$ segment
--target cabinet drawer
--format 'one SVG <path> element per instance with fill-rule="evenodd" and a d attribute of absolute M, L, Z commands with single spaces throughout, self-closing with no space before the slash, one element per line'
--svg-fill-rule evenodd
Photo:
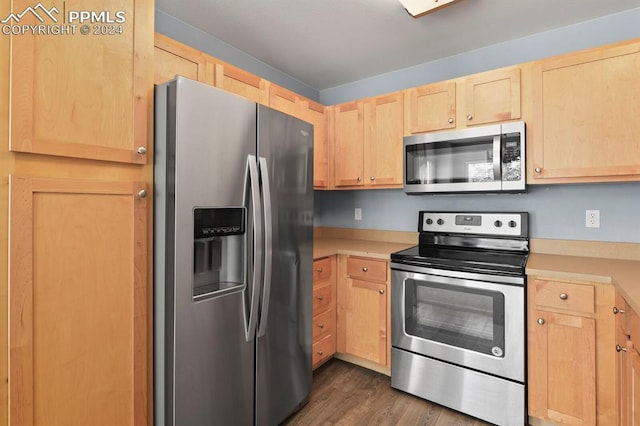
<path fill-rule="evenodd" d="M 333 300 L 333 287 L 330 283 L 322 286 L 315 287 L 313 293 L 313 311 L 314 315 L 320 312 L 332 304 Z"/>
<path fill-rule="evenodd" d="M 326 280 L 330 278 L 332 271 L 332 265 L 331 258 L 324 258 L 313 261 L 313 283 L 318 282 Z"/>
<path fill-rule="evenodd" d="M 336 314 L 334 309 L 330 309 L 313 317 L 313 332 L 312 337 L 315 342 L 317 338 L 335 330 Z"/>
<path fill-rule="evenodd" d="M 378 281 L 383 282 L 387 282 L 387 262 L 382 260 L 375 260 L 366 258 L 350 257 L 347 260 L 347 273 L 350 277 L 360 279 Z"/>
<path fill-rule="evenodd" d="M 533 283 L 535 286 L 535 301 L 536 305 L 559 309 L 588 313 L 595 313 L 595 288 L 591 285 L 570 283 L 566 282 L 535 279 Z"/>
<path fill-rule="evenodd" d="M 312 363 L 314 367 L 318 364 L 331 356 L 335 353 L 336 342 L 334 334 L 330 334 L 313 344 Z"/>

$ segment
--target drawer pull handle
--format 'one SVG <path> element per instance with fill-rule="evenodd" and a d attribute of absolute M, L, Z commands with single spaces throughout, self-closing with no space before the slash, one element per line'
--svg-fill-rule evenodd
<path fill-rule="evenodd" d="M 537 322 L 539 325 L 543 325 L 545 324 L 545 320 L 543 318 L 539 318 L 537 321 Z"/>
<path fill-rule="evenodd" d="M 620 345 L 616 345 L 616 351 L 619 352 L 627 352 L 627 348 Z"/>
<path fill-rule="evenodd" d="M 624 309 L 620 309 L 616 307 L 613 307 L 612 312 L 613 310 L 613 314 L 619 314 L 617 313 L 624 314 L 625 312 L 625 310 Z"/>
<path fill-rule="evenodd" d="M 385 290 L 384 289 L 380 289 L 379 292 L 380 294 L 384 294 L 385 292 Z"/>
<path fill-rule="evenodd" d="M 317 326 L 321 329 L 325 328 L 324 327 L 324 324 L 320 324 Z"/>
<path fill-rule="evenodd" d="M 322 356 L 323 354 L 324 356 L 324 352 L 322 351 L 318 351 L 318 353 L 317 351 L 318 355 Z"/>
<path fill-rule="evenodd" d="M 364 272 L 367 272 L 368 270 L 368 269 L 366 266 L 362 268 L 363 273 Z"/>
<path fill-rule="evenodd" d="M 319 273 L 322 273 L 323 272 L 323 268 L 319 268 L 315 270 Z"/>
<path fill-rule="evenodd" d="M 562 300 L 566 300 L 568 299 L 568 295 L 564 293 L 561 293 L 559 296 L 560 299 Z"/>
<path fill-rule="evenodd" d="M 322 296 L 317 296 L 316 298 L 321 301 L 323 301 L 324 297 L 321 295 Z"/>

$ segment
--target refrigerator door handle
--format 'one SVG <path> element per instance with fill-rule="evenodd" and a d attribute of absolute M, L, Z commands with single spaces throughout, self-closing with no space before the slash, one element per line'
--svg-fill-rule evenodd
<path fill-rule="evenodd" d="M 248 206 L 246 196 L 250 188 L 251 193 L 251 199 L 253 230 L 253 235 L 249 238 L 253 238 L 253 274 L 250 287 L 245 287 L 245 299 L 249 290 L 251 296 L 250 303 L 249 318 L 247 322 L 245 309 L 245 337 L 247 342 L 254 340 L 258 318 L 258 309 L 260 280 L 262 276 L 263 254 L 262 227 L 262 223 L 260 219 L 262 215 L 259 188 L 259 177 L 256 157 L 252 155 L 248 155 L 247 160 L 245 183 L 245 200 L 244 205 Z"/>
<path fill-rule="evenodd" d="M 268 167 L 266 158 L 260 156 L 259 160 L 262 194 L 264 206 L 264 228 L 265 242 L 264 249 L 265 253 L 264 272 L 264 280 L 262 300 L 261 317 L 258 332 L 258 338 L 262 337 L 266 334 L 269 310 L 269 305 L 271 285 L 273 250 L 273 236 L 271 196 Z"/>

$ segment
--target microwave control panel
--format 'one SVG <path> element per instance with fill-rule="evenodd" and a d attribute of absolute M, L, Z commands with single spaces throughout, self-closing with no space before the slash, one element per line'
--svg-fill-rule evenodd
<path fill-rule="evenodd" d="M 520 135 L 506 134 L 508 135 L 503 135 L 502 142 L 502 181 L 519 181 L 522 177 L 521 145 L 520 140 Z"/>

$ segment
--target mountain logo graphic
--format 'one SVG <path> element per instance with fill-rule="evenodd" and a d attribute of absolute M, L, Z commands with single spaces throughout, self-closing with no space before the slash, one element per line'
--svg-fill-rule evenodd
<path fill-rule="evenodd" d="M 33 14 L 40 22 L 45 23 L 43 16 L 47 16 L 56 23 L 58 22 L 57 18 L 53 15 L 59 13 L 59 10 L 54 6 L 50 9 L 48 9 L 39 2 L 33 7 L 29 6 L 20 13 L 10 13 L 4 20 L 0 21 L 0 23 L 5 24 L 9 23 L 12 19 L 15 23 L 19 23 L 24 16 L 29 13 Z"/>

